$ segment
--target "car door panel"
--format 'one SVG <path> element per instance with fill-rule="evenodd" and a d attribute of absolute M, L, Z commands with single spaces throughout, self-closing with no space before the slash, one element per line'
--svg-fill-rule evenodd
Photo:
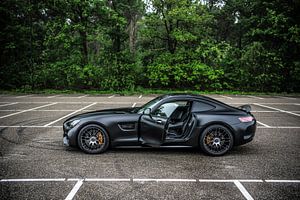
<path fill-rule="evenodd" d="M 142 115 L 140 121 L 140 132 L 141 130 L 140 137 L 140 141 L 144 144 L 148 144 L 152 146 L 156 146 L 161 144 L 163 141 L 165 130 L 166 119 L 159 117 L 147 115 Z"/>

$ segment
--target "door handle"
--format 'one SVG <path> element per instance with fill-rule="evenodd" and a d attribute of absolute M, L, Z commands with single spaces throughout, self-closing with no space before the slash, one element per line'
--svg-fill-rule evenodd
<path fill-rule="evenodd" d="M 159 124 L 162 124 L 162 120 L 157 120 L 155 121 Z"/>

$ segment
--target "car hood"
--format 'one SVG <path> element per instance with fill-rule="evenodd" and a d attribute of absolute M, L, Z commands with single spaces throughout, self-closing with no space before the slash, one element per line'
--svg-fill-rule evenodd
<path fill-rule="evenodd" d="M 111 115 L 116 115 L 132 113 L 133 111 L 134 110 L 138 108 L 136 106 L 135 108 L 129 107 L 125 107 L 127 108 L 122 108 L 110 109 L 100 110 L 89 112 L 84 113 L 76 115 L 71 117 L 66 120 L 65 121 L 65 122 L 77 119 L 80 119 L 90 117 L 96 116 Z"/>

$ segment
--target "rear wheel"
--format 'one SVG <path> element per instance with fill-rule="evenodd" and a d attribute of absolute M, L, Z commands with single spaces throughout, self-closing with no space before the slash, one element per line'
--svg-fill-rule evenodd
<path fill-rule="evenodd" d="M 221 125 L 214 125 L 207 127 L 202 134 L 200 138 L 200 146 L 203 151 L 208 154 L 214 156 L 219 156 L 223 155 L 231 149 L 233 145 L 233 137 L 231 131 L 227 128 Z"/>
<path fill-rule="evenodd" d="M 107 133 L 101 126 L 94 124 L 91 124 L 84 126 L 80 131 L 77 138 L 78 142 L 78 145 L 84 152 L 92 154 L 101 153 L 107 150 L 107 149 L 109 145 L 109 137 Z"/>

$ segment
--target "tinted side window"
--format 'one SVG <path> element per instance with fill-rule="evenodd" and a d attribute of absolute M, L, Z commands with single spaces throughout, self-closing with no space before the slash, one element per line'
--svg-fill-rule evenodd
<path fill-rule="evenodd" d="M 194 101 L 193 104 L 192 108 L 192 112 L 197 112 L 208 111 L 214 109 L 215 107 L 209 104 L 197 101 Z"/>
<path fill-rule="evenodd" d="M 162 117 L 166 117 L 166 118 L 170 117 L 172 113 L 176 110 L 177 107 L 182 107 L 187 106 L 188 101 L 177 101 L 173 102 L 169 102 L 165 103 L 155 110 L 152 114 L 156 116 Z"/>

